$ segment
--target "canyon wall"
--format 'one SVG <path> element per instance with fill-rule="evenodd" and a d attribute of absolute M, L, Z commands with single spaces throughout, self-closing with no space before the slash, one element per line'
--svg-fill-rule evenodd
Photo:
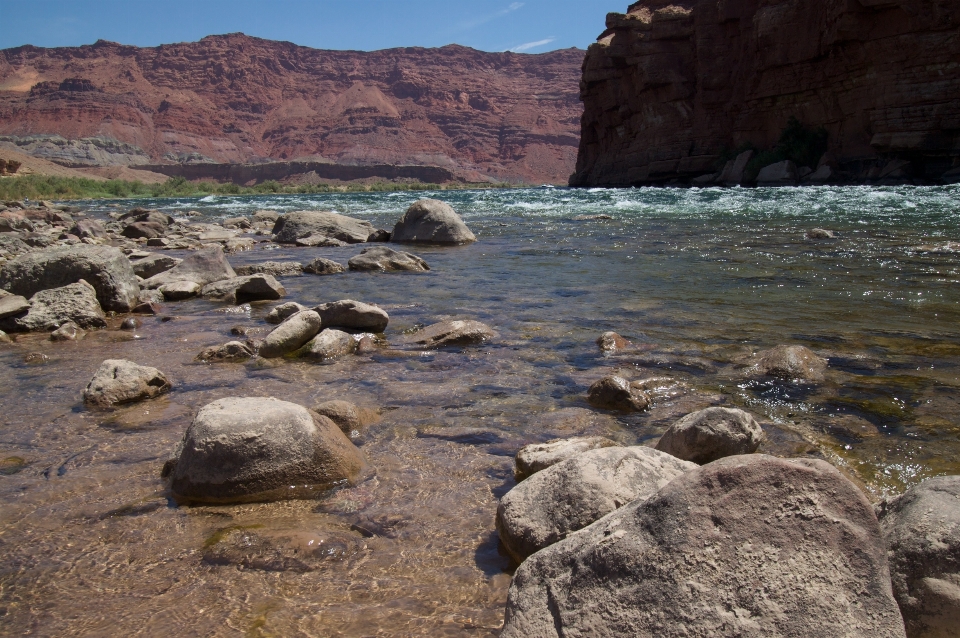
<path fill-rule="evenodd" d="M 198 42 L 142 48 L 101 41 L 89 46 L 46 49 L 28 46 L 0 51 L 0 145 L 14 145 L 21 151 L 73 166 L 266 162 L 295 159 L 356 166 L 422 165 L 442 168 L 464 181 L 566 182 L 575 165 L 582 109 L 577 90 L 583 51 L 571 49 L 541 54 L 487 53 L 455 45 L 435 49 L 409 48 L 369 52 L 319 50 L 232 33 L 204 38 Z"/>
<path fill-rule="evenodd" d="M 582 68 L 581 95 L 584 107 L 579 154 L 571 185 L 631 185 L 682 182 L 716 171 L 736 148 L 772 148 L 792 116 L 808 127 L 827 129 L 831 160 L 855 179 L 868 169 L 898 159 L 913 178 L 933 181 L 960 164 L 960 3 L 956 0 L 643 0 L 630 6 L 625 14 L 608 14 L 604 34 L 589 48 Z"/>

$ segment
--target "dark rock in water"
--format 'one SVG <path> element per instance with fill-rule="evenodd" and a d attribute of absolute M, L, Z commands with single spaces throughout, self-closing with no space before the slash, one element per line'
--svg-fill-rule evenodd
<path fill-rule="evenodd" d="M 106 360 L 101 365 L 83 392 L 84 403 L 92 407 L 106 408 L 121 404 L 131 403 L 153 398 L 169 391 L 172 386 L 163 373 L 155 368 L 144 366 L 125 360 Z"/>
<path fill-rule="evenodd" d="M 303 266 L 298 262 L 289 261 L 283 262 L 270 261 L 262 263 L 242 266 L 235 268 L 237 275 L 242 276 L 257 274 L 266 274 L 275 277 L 302 276 L 303 272 Z"/>
<path fill-rule="evenodd" d="M 274 307 L 265 318 L 268 323 L 275 324 L 279 324 L 294 314 L 309 309 L 296 302 L 288 302 Z"/>
<path fill-rule="evenodd" d="M 621 336 L 615 332 L 605 332 L 598 338 L 596 342 L 601 351 L 606 352 L 614 352 L 628 347 L 629 342 Z"/>
<path fill-rule="evenodd" d="M 278 243 L 295 243 L 298 239 L 314 235 L 322 235 L 348 243 L 363 243 L 376 229 L 368 222 L 341 215 L 333 212 L 309 211 L 295 211 L 280 216 L 272 230 Z"/>
<path fill-rule="evenodd" d="M 53 341 L 75 341 L 83 337 L 85 333 L 78 325 L 70 320 L 62 325 L 56 330 L 51 333 L 50 338 Z"/>
<path fill-rule="evenodd" d="M 649 498 L 636 500 L 579 532 L 529 557 L 517 570 L 509 592 L 502 638 L 572 635 L 589 636 L 809 636 L 904 637 L 903 623 L 891 590 L 883 540 L 872 507 L 863 494 L 835 468 L 823 461 L 782 459 L 761 455 L 728 457 L 677 476 Z"/>
<path fill-rule="evenodd" d="M 836 236 L 834 232 L 826 229 L 815 228 L 807 231 L 806 236 L 809 239 L 834 239 Z"/>
<path fill-rule="evenodd" d="M 452 207 L 444 202 L 432 199 L 421 199 L 410 206 L 395 226 L 391 235 L 391 242 L 402 243 L 463 244 L 475 242 L 476 238 Z"/>
<path fill-rule="evenodd" d="M 613 440 L 603 437 L 576 437 L 525 446 L 518 451 L 515 458 L 515 478 L 518 482 L 546 468 L 586 451 L 620 445 Z"/>
<path fill-rule="evenodd" d="M 357 431 L 379 419 L 373 410 L 361 408 L 350 402 L 341 400 L 333 400 L 321 403 L 313 407 L 313 411 L 332 420 L 346 434 Z"/>
<path fill-rule="evenodd" d="M 431 270 L 426 262 L 418 256 L 406 252 L 396 251 L 384 246 L 366 248 L 358 255 L 351 258 L 348 262 L 349 269 L 355 271 L 377 272 L 400 271 L 424 272 Z"/>
<path fill-rule="evenodd" d="M 108 237 L 108 233 L 101 223 L 92 219 L 84 219 L 76 222 L 70 230 L 70 234 L 74 235 L 80 238 L 87 238 L 102 239 Z"/>
<path fill-rule="evenodd" d="M 176 281 L 161 285 L 159 289 L 165 300 L 174 301 L 184 300 L 198 296 L 201 292 L 202 288 L 198 283 L 191 281 Z"/>
<path fill-rule="evenodd" d="M 367 239 L 367 243 L 380 242 L 390 242 L 391 238 L 391 233 L 388 231 L 382 229 L 378 229 L 369 235 Z"/>
<path fill-rule="evenodd" d="M 927 479 L 898 497 L 883 502 L 879 507 L 880 523 L 887 545 L 893 591 L 904 619 L 907 636 L 911 638 L 949 636 L 955 635 L 960 627 L 960 476 L 953 475 Z"/>
<path fill-rule="evenodd" d="M 169 270 L 180 264 L 184 260 L 166 255 L 154 254 L 148 254 L 148 256 L 131 261 L 131 265 L 136 275 L 144 279 L 148 279 L 156 275 Z"/>
<path fill-rule="evenodd" d="M 702 465 L 727 456 L 750 454 L 756 451 L 763 439 L 763 430 L 751 414 L 739 409 L 718 407 L 711 407 L 687 415 L 671 426 L 662 436 L 656 445 L 656 449 L 682 459 Z"/>
<path fill-rule="evenodd" d="M 214 246 L 197 251 L 169 270 L 153 276 L 143 282 L 143 287 L 151 289 L 175 282 L 190 281 L 198 284 L 202 287 L 210 283 L 236 277 L 236 273 L 227 261 L 221 247 Z"/>
<path fill-rule="evenodd" d="M 650 406 L 650 400 L 647 394 L 641 390 L 632 386 L 625 378 L 617 376 L 607 376 L 590 386 L 587 397 L 590 404 L 597 408 L 625 411 L 644 411 Z"/>
<path fill-rule="evenodd" d="M 360 330 L 366 330 L 376 333 L 384 332 L 390 320 L 388 314 L 378 306 L 352 300 L 340 300 L 323 304 L 314 308 L 322 320 L 324 328 L 333 327 Z"/>
<path fill-rule="evenodd" d="M 30 308 L 30 302 L 25 298 L 21 296 L 8 294 L 0 298 L 0 319 L 4 319 L 26 313 Z"/>
<path fill-rule="evenodd" d="M 121 234 L 125 237 L 132 239 L 153 239 L 161 237 L 165 233 L 166 229 L 163 225 L 153 222 L 136 222 L 125 226 Z"/>
<path fill-rule="evenodd" d="M 331 328 L 325 328 L 298 352 L 298 356 L 315 361 L 324 361 L 339 358 L 353 353 L 356 348 L 356 342 L 350 334 Z"/>
<path fill-rule="evenodd" d="M 0 327 L 12 331 L 54 330 L 66 322 L 71 321 L 84 328 L 102 328 L 106 326 L 105 316 L 98 302 L 95 289 L 82 279 L 80 282 L 59 288 L 40 291 L 31 297 L 29 311 L 25 314 L 0 320 Z"/>
<path fill-rule="evenodd" d="M 346 271 L 343 265 L 331 260 L 323 258 L 317 258 L 303 268 L 304 272 L 312 274 L 321 275 L 339 274 Z"/>
<path fill-rule="evenodd" d="M 202 407 L 185 433 L 176 453 L 177 462 L 170 473 L 171 491 L 182 500 L 206 502 L 229 502 L 294 498 L 358 479 L 367 467 L 362 455 L 333 422 L 298 405 L 271 398 L 224 398 Z"/>
<path fill-rule="evenodd" d="M 203 350 L 196 358 L 197 360 L 207 362 L 246 360 L 254 356 L 254 351 L 247 345 L 238 341 L 232 341 L 223 345 L 210 347 Z"/>
<path fill-rule="evenodd" d="M 211 283 L 203 287 L 201 294 L 204 298 L 217 300 L 233 304 L 242 304 L 254 301 L 276 300 L 285 296 L 286 290 L 273 276 L 262 274 L 243 276 Z"/>
<path fill-rule="evenodd" d="M 434 438 L 469 445 L 484 445 L 503 442 L 505 439 L 503 433 L 494 429 L 465 427 L 428 427 L 419 429 L 417 435 L 422 438 Z"/>
<path fill-rule="evenodd" d="M 803 346 L 796 346 L 780 345 L 757 354 L 757 363 L 750 369 L 750 374 L 771 376 L 787 381 L 798 380 L 813 383 L 818 383 L 824 381 L 824 374 L 828 364 L 827 360 L 818 356 L 809 349 Z"/>
<path fill-rule="evenodd" d="M 83 279 L 94 287 L 101 306 L 107 311 L 128 312 L 138 303 L 139 289 L 136 276 L 126 256 L 117 248 L 106 246 L 81 245 L 70 247 L 53 248 L 21 255 L 4 265 L 0 277 L 0 288 L 28 298 L 40 291 L 75 283 Z"/>
<path fill-rule="evenodd" d="M 136 330 L 142 326 L 142 322 L 138 319 L 133 317 L 129 317 L 123 321 L 120 327 L 121 330 Z"/>
<path fill-rule="evenodd" d="M 496 526 L 502 542 L 515 561 L 522 562 L 532 554 L 567 537 L 628 503 L 649 497 L 674 478 L 697 466 L 647 447 L 606 447 L 582 452 L 542 470 L 520 483 L 502 498 L 497 511 Z"/>
<path fill-rule="evenodd" d="M 148 302 L 143 302 L 137 305 L 133 310 L 133 313 L 149 315 L 156 315 L 160 313 L 163 307 L 157 302 L 150 301 Z"/>
<path fill-rule="evenodd" d="M 262 530 L 259 525 L 248 527 L 239 526 L 222 529 L 216 532 L 203 552 L 203 562 L 212 565 L 227 565 L 249 570 L 302 573 L 318 570 L 331 563 L 339 568 L 341 563 L 361 555 L 365 548 L 362 537 L 356 533 L 333 531 L 300 531 L 282 532 Z"/>
<path fill-rule="evenodd" d="M 497 333 L 481 322 L 470 320 L 454 320 L 433 324 L 404 337 L 404 342 L 428 348 L 434 348 L 480 344 L 497 337 Z"/>
<path fill-rule="evenodd" d="M 260 356 L 266 358 L 274 358 L 298 350 L 319 333 L 322 325 L 320 315 L 313 311 L 305 310 L 292 315 L 271 332 L 262 342 L 259 352 Z"/>

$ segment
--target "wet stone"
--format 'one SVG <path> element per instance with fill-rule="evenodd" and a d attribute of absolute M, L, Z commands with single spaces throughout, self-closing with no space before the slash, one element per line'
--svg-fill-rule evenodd
<path fill-rule="evenodd" d="M 656 445 L 656 449 L 682 459 L 702 465 L 727 456 L 750 454 L 756 451 L 763 439 L 763 430 L 752 415 L 742 410 L 734 408 L 711 407 L 687 415 L 674 424 L 665 432 Z"/>
<path fill-rule="evenodd" d="M 255 355 L 254 351 L 248 345 L 238 341 L 232 341 L 219 346 L 212 346 L 203 350 L 196 358 L 199 361 L 209 362 L 226 361 L 244 361 L 249 359 Z"/>
<path fill-rule="evenodd" d="M 138 329 L 142 326 L 142 322 L 138 319 L 134 317 L 129 317 L 121 323 L 120 329 L 130 331 Z"/>
<path fill-rule="evenodd" d="M 85 331 L 79 327 L 76 323 L 69 321 L 60 326 L 60 327 L 51 333 L 50 338 L 53 341 L 75 341 L 81 338 L 85 335 Z"/>
<path fill-rule="evenodd" d="M 405 337 L 403 342 L 429 348 L 439 348 L 449 346 L 460 346 L 481 344 L 497 337 L 497 333 L 488 326 L 478 321 L 468 320 L 454 320 L 441 322 L 426 327 Z"/>
<path fill-rule="evenodd" d="M 362 534 L 357 532 L 335 531 L 266 531 L 255 525 L 247 528 L 241 527 L 219 530 L 204 551 L 202 560 L 209 565 L 226 565 L 259 571 L 304 573 L 326 568 L 343 569 L 343 563 L 360 557 L 366 549 Z"/>
<path fill-rule="evenodd" d="M 592 384 L 588 391 L 588 400 L 591 405 L 599 408 L 629 412 L 646 410 L 651 404 L 648 395 L 641 390 L 632 386 L 625 378 L 617 376 L 608 376 Z"/>
<path fill-rule="evenodd" d="M 323 258 L 317 258 L 302 268 L 304 272 L 317 275 L 329 275 L 342 273 L 346 270 L 343 265 L 335 261 Z"/>

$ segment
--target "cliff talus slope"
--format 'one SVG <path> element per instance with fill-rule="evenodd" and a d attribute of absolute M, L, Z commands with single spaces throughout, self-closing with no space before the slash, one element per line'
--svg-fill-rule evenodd
<path fill-rule="evenodd" d="M 811 128 L 824 127 L 829 134 L 830 153 L 842 166 L 907 159 L 915 176 L 934 179 L 958 163 L 960 146 L 960 3 L 952 0 L 644 0 L 631 5 L 626 14 L 608 14 L 606 32 L 587 50 L 580 93 L 585 107 L 577 168 L 571 182 L 576 185 L 624 185 L 684 180 L 716 170 L 722 155 L 748 144 L 760 149 L 773 147 L 791 116 Z"/>

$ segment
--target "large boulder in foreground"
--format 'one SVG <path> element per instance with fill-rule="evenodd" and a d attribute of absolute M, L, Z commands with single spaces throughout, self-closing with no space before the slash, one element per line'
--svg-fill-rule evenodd
<path fill-rule="evenodd" d="M 750 454 L 756 451 L 763 439 L 763 430 L 751 414 L 737 408 L 710 407 L 687 415 L 672 425 L 661 437 L 657 444 L 656 449 L 682 459 L 702 465 L 727 456 Z"/>
<path fill-rule="evenodd" d="M 277 243 L 295 243 L 298 239 L 314 235 L 319 235 L 328 237 L 348 243 L 364 243 L 372 232 L 376 230 L 369 222 L 352 218 L 332 212 L 312 211 L 294 211 L 281 216 L 276 222 L 273 229 L 274 238 Z"/>
<path fill-rule="evenodd" d="M 251 398 L 224 398 L 202 407 L 185 433 L 176 453 L 176 460 L 172 468 L 167 468 L 172 492 L 181 500 L 204 502 L 264 501 L 308 496 L 335 485 L 357 480 L 367 467 L 361 453 L 332 421 L 301 406 L 273 398 Z"/>
<path fill-rule="evenodd" d="M 396 251 L 385 246 L 376 246 L 363 249 L 360 254 L 353 257 L 348 261 L 348 268 L 353 271 L 377 272 L 400 271 L 424 272 L 431 270 L 426 262 L 421 258 L 408 252 Z"/>
<path fill-rule="evenodd" d="M 389 315 L 378 306 L 348 299 L 322 304 L 313 309 L 321 318 L 324 328 L 334 327 L 375 332 L 379 333 L 385 330 L 389 322 Z"/>
<path fill-rule="evenodd" d="M 501 499 L 497 512 L 496 525 L 502 543 L 514 560 L 521 562 L 534 553 L 565 538 L 571 533 L 584 528 L 624 505 L 650 496 L 677 476 L 694 469 L 695 465 L 646 447 L 608 447 L 583 452 L 537 473 L 517 485 Z"/>
<path fill-rule="evenodd" d="M 728 457 L 680 475 L 648 499 L 635 501 L 585 529 L 527 559 L 516 572 L 509 592 L 502 638 L 525 638 L 549 636 L 654 636 L 666 638 L 697 636 L 837 636 L 871 638 L 903 638 L 903 622 L 892 594 L 884 546 L 873 509 L 863 494 L 828 463 L 817 460 L 789 460 L 760 455 Z"/>
<path fill-rule="evenodd" d="M 106 360 L 101 365 L 83 392 L 84 403 L 92 407 L 107 408 L 121 404 L 131 403 L 152 398 L 169 391 L 172 387 L 165 375 L 156 368 L 144 366 L 125 360 Z"/>
<path fill-rule="evenodd" d="M 902 495 L 880 504 L 880 523 L 887 545 L 894 594 L 903 616 L 909 638 L 926 638 L 954 636 L 960 631 L 960 476 L 944 476 L 925 480 Z"/>
<path fill-rule="evenodd" d="M 450 205 L 442 201 L 431 199 L 421 199 L 411 205 L 397 223 L 391 234 L 391 241 L 398 243 L 463 244 L 476 242 L 476 237 Z"/>
<path fill-rule="evenodd" d="M 221 301 L 233 304 L 241 304 L 255 301 L 276 300 L 285 296 L 286 290 L 273 276 L 265 274 L 254 274 L 214 282 L 203 287 L 201 293 L 204 298 Z"/>
<path fill-rule="evenodd" d="M 227 260 L 221 246 L 213 246 L 195 252 L 174 267 L 151 277 L 142 283 L 144 288 L 155 289 L 168 284 L 185 281 L 190 281 L 202 286 L 222 280 L 236 278 L 237 275 Z"/>
<path fill-rule="evenodd" d="M 105 311 L 130 312 L 138 303 L 140 289 L 136 276 L 128 259 L 119 249 L 110 246 L 78 245 L 76 246 L 51 248 L 21 255 L 4 265 L 0 277 L 0 288 L 28 298 L 40 291 L 73 284 L 83 279 L 94 287 L 98 301 Z"/>
<path fill-rule="evenodd" d="M 72 322 L 83 328 L 102 328 L 106 326 L 105 315 L 98 301 L 95 288 L 82 279 L 77 283 L 62 287 L 38 292 L 29 299 L 30 308 L 25 314 L 0 320 L 0 328 L 14 332 L 27 331 L 51 331 L 68 322 Z"/>
<path fill-rule="evenodd" d="M 515 457 L 515 480 L 519 482 L 540 471 L 586 451 L 620 445 L 614 441 L 604 437 L 595 436 L 591 437 L 576 437 L 551 441 L 544 443 L 526 445 L 518 451 Z"/>

